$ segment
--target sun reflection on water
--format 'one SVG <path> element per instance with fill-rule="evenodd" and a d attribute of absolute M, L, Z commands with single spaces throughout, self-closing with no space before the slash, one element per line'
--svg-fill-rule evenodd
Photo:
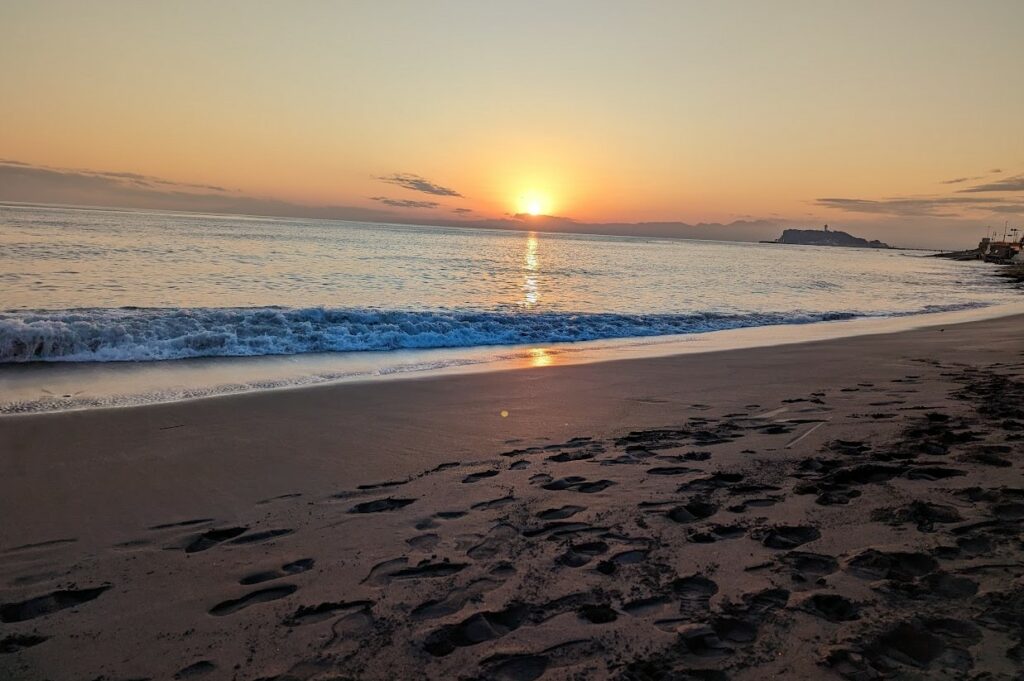
<path fill-rule="evenodd" d="M 539 270 L 538 241 L 536 234 L 531 232 L 527 237 L 523 268 L 524 274 L 522 307 L 531 308 L 536 306 L 540 297 L 538 279 Z"/>

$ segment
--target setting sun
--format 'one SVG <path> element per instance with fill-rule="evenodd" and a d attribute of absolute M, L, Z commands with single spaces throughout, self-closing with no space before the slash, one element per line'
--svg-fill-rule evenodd
<path fill-rule="evenodd" d="M 528 214 L 532 216 L 538 216 L 546 213 L 548 207 L 547 202 L 544 197 L 537 193 L 532 192 L 520 197 L 520 203 L 519 212 Z"/>

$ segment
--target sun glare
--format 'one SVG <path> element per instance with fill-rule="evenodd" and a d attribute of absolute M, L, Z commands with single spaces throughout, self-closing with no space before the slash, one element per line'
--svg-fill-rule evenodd
<path fill-rule="evenodd" d="M 532 216 L 537 216 L 545 214 L 548 209 L 547 202 L 543 196 L 536 192 L 531 192 L 520 197 L 520 204 L 518 212 L 528 214 Z"/>

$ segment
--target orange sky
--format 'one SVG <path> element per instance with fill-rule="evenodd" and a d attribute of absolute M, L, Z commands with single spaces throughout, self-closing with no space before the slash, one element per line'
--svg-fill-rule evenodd
<path fill-rule="evenodd" d="M 188 2 L 0 3 L 0 158 L 45 167 L 140 173 L 182 183 L 217 185 L 237 194 L 292 203 L 383 210 L 407 219 L 494 218 L 524 210 L 524 195 L 539 199 L 544 212 L 586 222 L 773 220 L 804 223 L 845 222 L 915 230 L 925 241 L 933 224 L 962 222 L 966 229 L 1023 216 L 1024 193 L 1012 182 L 985 191 L 959 192 L 1024 174 L 1024 136 L 1021 131 L 1024 2 L 969 2 L 638 3 Z M 463 196 L 438 195 L 380 181 L 396 173 L 412 173 Z M 439 204 L 407 208 L 391 205 L 402 200 Z"/>

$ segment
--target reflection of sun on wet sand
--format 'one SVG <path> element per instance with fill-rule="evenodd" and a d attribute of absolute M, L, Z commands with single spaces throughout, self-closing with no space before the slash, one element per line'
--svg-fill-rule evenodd
<path fill-rule="evenodd" d="M 12 679 L 152 678 L 375 679 L 431 678 L 514 679 L 1015 678 L 1023 659 L 1020 521 L 1024 520 L 1024 366 L 1020 316 L 937 329 L 729 352 L 262 393 L 146 407 L 0 419 L 5 456 L 0 477 L 0 622 L 0 672 Z M 541 367 L 553 358 L 538 346 L 527 361 Z"/>
<path fill-rule="evenodd" d="M 553 353 L 544 348 L 533 348 L 529 350 L 529 361 L 531 366 L 539 367 L 552 365 L 554 358 Z"/>

